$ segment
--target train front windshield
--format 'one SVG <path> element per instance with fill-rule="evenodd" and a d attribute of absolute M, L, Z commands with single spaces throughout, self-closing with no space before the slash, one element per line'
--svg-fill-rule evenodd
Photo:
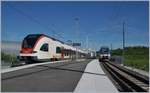
<path fill-rule="evenodd" d="M 39 35 L 28 35 L 23 41 L 22 48 L 33 48 L 36 42 L 39 37 Z"/>
<path fill-rule="evenodd" d="M 109 48 L 101 48 L 100 53 L 102 54 L 106 54 L 110 53 Z"/>

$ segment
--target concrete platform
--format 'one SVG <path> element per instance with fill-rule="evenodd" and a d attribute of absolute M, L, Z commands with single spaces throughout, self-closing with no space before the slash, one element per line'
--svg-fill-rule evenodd
<path fill-rule="evenodd" d="M 113 93 L 118 93 L 118 90 L 116 88 L 109 79 L 103 71 L 100 65 L 98 60 L 94 60 L 89 63 L 88 64 L 84 72 L 84 74 L 83 74 L 74 91 L 76 93 L 98 93 L 102 92 L 102 93 L 106 92 Z"/>
<path fill-rule="evenodd" d="M 68 62 L 70 60 L 63 60 L 59 61 L 54 61 L 50 62 L 38 63 L 30 64 L 16 67 L 9 68 L 5 69 L 1 69 L 1 73 L 5 73 L 9 72 L 23 69 L 32 67 L 40 65 L 49 64 L 57 63 L 62 62 Z"/>

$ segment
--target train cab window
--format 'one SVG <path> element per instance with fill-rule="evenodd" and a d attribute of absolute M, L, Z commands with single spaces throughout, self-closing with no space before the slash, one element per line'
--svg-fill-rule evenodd
<path fill-rule="evenodd" d="M 56 47 L 56 53 L 61 53 L 61 48 L 60 47 Z"/>
<path fill-rule="evenodd" d="M 40 49 L 42 51 L 48 51 L 48 43 L 46 43 L 42 45 Z"/>
<path fill-rule="evenodd" d="M 36 42 L 40 36 L 41 35 L 28 35 L 28 36 L 24 38 L 22 45 L 23 48 L 33 48 Z"/>

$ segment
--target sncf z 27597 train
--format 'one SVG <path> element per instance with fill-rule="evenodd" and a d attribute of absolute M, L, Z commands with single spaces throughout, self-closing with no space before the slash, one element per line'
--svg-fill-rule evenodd
<path fill-rule="evenodd" d="M 78 53 L 78 58 L 82 58 L 86 56 L 87 52 L 80 49 L 76 49 L 76 48 L 67 44 L 66 44 L 63 42 L 54 38 L 47 36 L 43 34 L 31 34 L 27 36 L 26 36 L 23 41 L 22 44 L 21 50 L 20 51 L 20 55 L 18 56 L 19 60 L 24 61 L 27 63 L 31 63 L 37 61 L 42 61 L 55 60 L 68 59 L 75 58 L 76 56 L 76 50 Z"/>

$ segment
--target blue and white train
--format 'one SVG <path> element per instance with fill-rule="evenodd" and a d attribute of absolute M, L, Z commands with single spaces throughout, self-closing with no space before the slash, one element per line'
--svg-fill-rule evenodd
<path fill-rule="evenodd" d="M 99 51 L 99 61 L 102 62 L 109 61 L 111 57 L 111 55 L 109 47 L 101 47 Z"/>

